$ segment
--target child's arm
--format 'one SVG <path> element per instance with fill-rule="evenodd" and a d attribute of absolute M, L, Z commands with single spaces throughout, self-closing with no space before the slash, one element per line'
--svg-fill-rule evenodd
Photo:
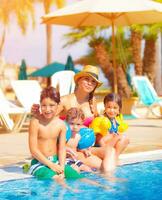
<path fill-rule="evenodd" d="M 66 157 L 66 128 L 65 124 L 61 121 L 62 124 L 60 125 L 62 126 L 61 129 L 59 136 L 59 144 L 58 153 L 59 163 L 64 170 L 65 161 Z"/>
<path fill-rule="evenodd" d="M 74 150 L 70 147 L 66 146 L 66 152 L 67 156 L 68 156 L 75 160 L 76 158 L 77 160 L 77 155 L 75 151 L 74 153 Z"/>
<path fill-rule="evenodd" d="M 39 122 L 38 120 L 33 118 L 30 122 L 29 129 L 29 148 L 31 153 L 33 157 L 46 166 L 47 166 L 53 170 L 54 171 L 58 173 L 62 173 L 63 171 L 61 167 L 57 164 L 55 164 L 49 160 L 43 155 L 41 151 L 38 147 L 38 140 L 39 126 Z"/>
<path fill-rule="evenodd" d="M 90 148 L 92 147 L 85 149 L 81 150 L 77 150 L 81 152 L 86 156 L 84 157 L 87 157 L 91 156 L 91 152 Z"/>

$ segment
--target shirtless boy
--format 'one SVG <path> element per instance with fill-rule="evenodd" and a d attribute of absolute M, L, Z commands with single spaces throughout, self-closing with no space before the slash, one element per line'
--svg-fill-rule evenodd
<path fill-rule="evenodd" d="M 58 182 L 62 183 L 64 178 L 82 178 L 82 175 L 81 175 L 69 165 L 65 165 L 66 151 L 65 145 L 66 141 L 66 128 L 65 123 L 56 116 L 58 105 L 60 102 L 60 96 L 56 89 L 52 87 L 48 87 L 43 90 L 41 94 L 40 99 L 41 114 L 39 119 L 33 118 L 30 123 L 29 132 L 29 145 L 30 151 L 33 157 L 31 164 L 30 171 L 31 174 L 40 179 L 54 179 Z"/>

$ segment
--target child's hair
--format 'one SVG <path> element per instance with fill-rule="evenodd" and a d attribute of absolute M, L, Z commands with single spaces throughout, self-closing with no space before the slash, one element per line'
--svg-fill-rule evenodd
<path fill-rule="evenodd" d="M 111 93 L 107 94 L 104 98 L 104 107 L 108 102 L 113 101 L 117 103 L 119 107 L 120 112 L 121 111 L 122 105 L 122 100 L 120 96 L 118 94 L 114 93 Z"/>
<path fill-rule="evenodd" d="M 98 113 L 95 113 L 94 108 L 94 104 L 93 100 L 95 89 L 98 87 L 96 86 L 93 91 L 89 94 L 89 99 L 88 100 L 90 108 L 92 115 L 93 113 L 95 118 L 96 117 L 98 116 Z"/>
<path fill-rule="evenodd" d="M 57 89 L 51 86 L 44 88 L 41 93 L 40 97 L 40 101 L 41 103 L 44 98 L 49 98 L 56 102 L 56 103 L 60 103 L 60 93 L 56 90 Z"/>
<path fill-rule="evenodd" d="M 83 109 L 80 109 L 76 107 L 73 107 L 69 109 L 66 114 L 66 120 L 67 122 L 71 121 L 75 119 L 82 119 L 84 121 L 85 120 L 85 116 L 82 110 Z"/>

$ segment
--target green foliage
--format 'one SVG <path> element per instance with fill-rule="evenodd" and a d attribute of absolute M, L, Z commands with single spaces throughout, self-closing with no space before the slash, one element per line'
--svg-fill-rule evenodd
<path fill-rule="evenodd" d="M 64 46 L 64 47 L 75 44 L 76 43 L 82 40 L 82 39 L 93 40 L 93 38 L 95 38 L 99 37 L 99 35 L 101 31 L 104 28 L 90 27 L 81 27 L 79 28 L 73 28 L 71 29 L 72 31 L 64 35 L 64 36 L 67 41 Z"/>
<path fill-rule="evenodd" d="M 133 25 L 131 25 L 130 28 L 131 29 L 136 32 L 143 33 L 144 26 L 143 25 L 139 25 L 135 24 Z"/>
<path fill-rule="evenodd" d="M 152 0 L 159 3 L 162 3 L 162 0 Z"/>
<path fill-rule="evenodd" d="M 104 44 L 107 51 L 110 56 L 111 59 L 112 57 L 112 36 L 108 32 L 110 29 L 106 27 L 102 26 L 104 27 L 83 27 L 76 29 L 73 28 L 72 31 L 65 35 L 65 37 L 67 41 L 64 47 L 75 44 L 83 39 L 87 39 L 89 46 L 93 48 L 93 46 L 99 44 L 99 43 L 103 43 Z M 118 63 L 122 63 L 124 65 L 123 66 L 127 67 L 127 63 L 133 62 L 132 61 L 132 56 L 131 52 L 130 43 L 129 37 L 126 37 L 126 33 L 125 29 L 121 28 L 119 28 L 117 29 L 116 38 L 117 42 L 116 43 L 116 50 L 117 48 L 116 58 Z M 93 55 L 94 57 L 94 50 L 92 49 L 85 57 L 92 58 Z M 93 58 L 94 60 L 96 59 L 94 58 Z"/>
<path fill-rule="evenodd" d="M 89 44 L 90 47 L 92 47 L 96 45 L 101 43 L 105 43 L 105 39 L 103 37 L 99 37 L 97 38 L 91 38 L 88 44 Z"/>
<path fill-rule="evenodd" d="M 6 26 L 8 26 L 10 21 L 10 18 L 14 15 L 16 16 L 17 20 L 17 22 L 19 26 L 20 27 L 23 34 L 26 32 L 27 27 L 29 23 L 29 19 L 31 16 L 33 26 L 33 28 L 35 24 L 34 13 L 33 1 L 31 0 L 10 0 L 8 1 L 4 0 L 0 0 L 0 21 Z"/>
<path fill-rule="evenodd" d="M 144 37 L 143 35 L 144 39 L 149 40 L 147 39 L 152 39 L 156 40 L 157 38 L 158 33 L 162 31 L 162 23 L 158 23 L 156 24 L 144 26 L 144 32 L 143 30 Z"/>

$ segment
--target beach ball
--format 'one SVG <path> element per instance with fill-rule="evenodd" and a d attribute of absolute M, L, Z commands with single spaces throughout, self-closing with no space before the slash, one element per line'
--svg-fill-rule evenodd
<path fill-rule="evenodd" d="M 81 128 L 79 132 L 79 133 L 81 137 L 81 139 L 79 141 L 78 145 L 78 149 L 80 149 L 80 150 L 88 148 L 94 145 L 95 141 L 95 135 L 93 129 L 89 128 Z"/>

